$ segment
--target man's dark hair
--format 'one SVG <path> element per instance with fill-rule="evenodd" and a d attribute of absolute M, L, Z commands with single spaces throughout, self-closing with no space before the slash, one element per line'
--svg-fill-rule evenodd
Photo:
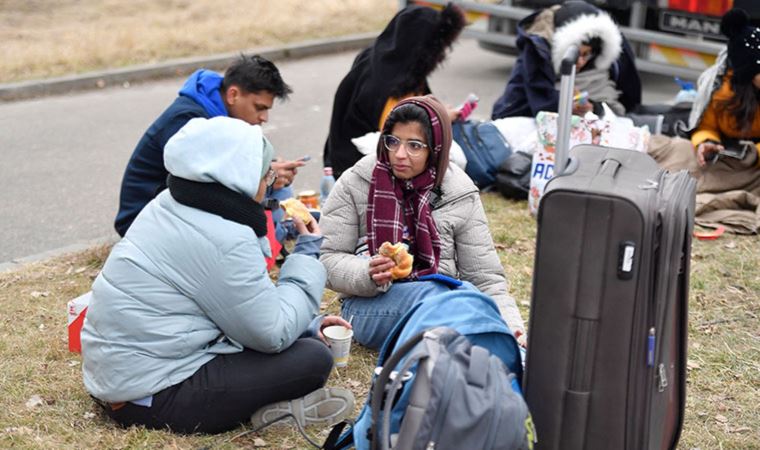
<path fill-rule="evenodd" d="M 283 80 L 277 67 L 270 61 L 258 55 L 254 55 L 248 56 L 241 54 L 240 58 L 231 65 L 225 73 L 221 88 L 224 93 L 230 86 L 235 85 L 249 93 L 263 91 L 267 91 L 277 98 L 286 99 L 292 90 Z"/>

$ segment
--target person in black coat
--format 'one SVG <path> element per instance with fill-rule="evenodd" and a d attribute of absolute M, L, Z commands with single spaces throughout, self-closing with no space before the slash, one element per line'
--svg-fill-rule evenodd
<path fill-rule="evenodd" d="M 357 56 L 349 72 L 342 80 L 335 94 L 329 132 L 324 149 L 324 167 L 332 167 L 336 179 L 347 169 L 351 167 L 363 156 L 350 140 L 379 130 L 387 114 L 400 100 L 413 96 L 431 94 L 427 78 L 445 58 L 447 49 L 451 46 L 465 25 L 464 15 L 459 7 L 449 4 L 441 11 L 426 7 L 412 5 L 400 10 L 374 42 Z M 457 117 L 457 112 L 450 108 L 448 113 L 452 119 Z"/>
<path fill-rule="evenodd" d="M 631 48 L 610 16 L 605 12 L 588 3 L 578 0 L 572 0 L 560 5 L 538 11 L 519 22 L 517 45 L 519 54 L 504 93 L 493 105 L 492 119 L 519 116 L 534 116 L 540 111 L 557 111 L 559 100 L 558 79 L 559 65 L 566 50 L 573 44 L 579 46 L 580 55 L 576 69 L 575 90 L 588 93 L 588 101 L 575 102 L 573 113 L 582 115 L 593 109 L 597 113 L 601 113 L 601 103 L 606 102 L 616 114 L 621 115 L 634 110 L 641 102 L 641 82 L 634 63 L 635 57 Z"/>

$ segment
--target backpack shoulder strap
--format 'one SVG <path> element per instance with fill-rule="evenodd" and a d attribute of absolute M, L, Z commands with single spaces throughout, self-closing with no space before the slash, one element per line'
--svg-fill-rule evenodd
<path fill-rule="evenodd" d="M 350 448 L 354 445 L 352 429 L 353 425 L 353 420 L 344 420 L 333 426 L 329 434 L 322 445 L 321 450 L 341 450 Z M 348 429 L 345 434 L 344 431 L 348 425 Z"/>
<path fill-rule="evenodd" d="M 380 373 L 373 382 L 370 405 L 371 413 L 371 425 L 370 432 L 372 437 L 371 442 L 371 446 L 372 450 L 377 450 L 379 447 L 380 436 L 378 430 L 378 421 L 384 397 L 385 387 L 390 379 L 391 373 L 398 362 L 412 350 L 424 338 L 425 330 L 412 337 L 406 342 L 395 352 L 383 362 L 383 368 Z M 390 345 L 388 349 L 384 349 L 388 352 L 392 351 L 393 345 Z M 386 405 L 389 410 L 393 405 Z"/>
<path fill-rule="evenodd" d="M 389 403 L 385 404 L 382 427 L 378 426 L 384 398 L 393 399 L 401 386 L 403 375 L 418 361 L 431 358 L 431 362 L 425 370 L 418 370 L 414 383 L 414 393 L 410 399 L 410 404 L 414 401 L 424 406 L 429 398 L 429 392 L 431 371 L 443 347 L 450 341 L 460 335 L 453 329 L 442 327 L 421 331 L 406 342 L 386 360 L 380 373 L 375 379 L 372 389 L 371 402 L 371 448 L 375 450 L 379 449 L 387 450 L 390 436 L 390 415 L 393 405 Z M 393 379 L 386 395 L 385 390 L 391 378 L 391 374 L 398 363 L 409 354 L 397 376 Z M 406 424 L 408 419 L 405 413 L 404 424 Z M 409 417 L 418 426 L 419 422 Z M 424 341 L 425 345 L 417 345 Z M 417 382 L 421 383 L 418 388 Z"/>

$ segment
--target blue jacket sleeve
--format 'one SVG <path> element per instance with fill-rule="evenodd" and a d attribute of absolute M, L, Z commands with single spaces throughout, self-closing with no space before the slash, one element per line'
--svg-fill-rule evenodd
<path fill-rule="evenodd" d="M 326 280 L 326 272 L 323 265 L 315 258 L 301 254 L 291 254 L 283 265 L 276 285 L 270 280 L 258 242 L 243 242 L 229 251 L 216 263 L 196 301 L 203 310 L 225 335 L 248 348 L 265 353 L 277 353 L 287 348 L 306 330 L 318 312 Z"/>

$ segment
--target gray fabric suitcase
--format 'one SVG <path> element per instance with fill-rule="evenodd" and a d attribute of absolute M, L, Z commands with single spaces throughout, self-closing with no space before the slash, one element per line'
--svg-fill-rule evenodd
<path fill-rule="evenodd" d="M 649 155 L 632 151 L 584 145 L 573 148 L 567 168 L 549 182 L 538 212 L 538 232 L 535 258 L 524 391 L 536 428 L 539 449 L 675 449 L 682 427 L 685 397 L 689 268 L 696 182 L 685 172 L 671 173 L 661 170 Z"/>

